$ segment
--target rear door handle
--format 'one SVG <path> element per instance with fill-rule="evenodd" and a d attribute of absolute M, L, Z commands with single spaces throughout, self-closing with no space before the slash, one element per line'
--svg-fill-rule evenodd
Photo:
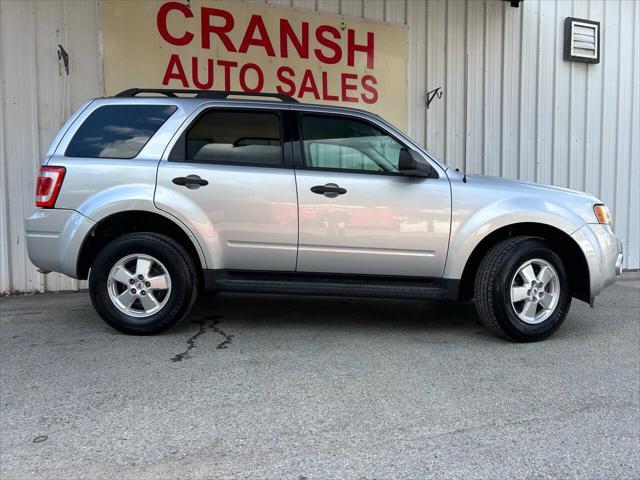
<path fill-rule="evenodd" d="M 347 192 L 345 188 L 340 187 L 334 183 L 328 183 L 324 185 L 319 185 L 311 187 L 311 192 L 318 194 L 322 194 L 329 198 L 334 198 Z"/>
<path fill-rule="evenodd" d="M 180 186 L 184 186 L 189 189 L 197 189 L 201 186 L 205 186 L 209 183 L 207 180 L 203 179 L 197 175 L 189 175 L 185 177 L 177 177 L 172 180 L 173 183 Z"/>

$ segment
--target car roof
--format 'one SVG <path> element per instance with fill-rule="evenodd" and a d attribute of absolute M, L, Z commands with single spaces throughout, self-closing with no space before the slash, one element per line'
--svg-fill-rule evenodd
<path fill-rule="evenodd" d="M 132 88 L 109 97 L 101 97 L 101 100 L 116 100 L 120 103 L 126 103 L 121 101 L 127 99 L 135 99 L 137 103 L 146 103 L 138 101 L 146 99 L 154 101 L 150 103 L 164 103 L 176 105 L 181 104 L 192 109 L 202 104 L 231 105 L 247 107 L 254 106 L 264 107 L 271 106 L 278 108 L 285 106 L 294 107 L 295 110 L 305 110 L 312 111 L 316 110 L 351 113 L 382 118 L 378 114 L 358 108 L 321 104 L 303 103 L 290 96 L 284 94 L 261 92 L 253 93 L 237 91 L 212 91 L 173 89 L 154 89 Z"/>

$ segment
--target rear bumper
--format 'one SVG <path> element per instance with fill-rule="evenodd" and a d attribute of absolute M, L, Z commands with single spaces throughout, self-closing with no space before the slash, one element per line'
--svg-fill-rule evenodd
<path fill-rule="evenodd" d="M 25 221 L 26 244 L 29 257 L 32 263 L 38 268 L 58 272 L 75 278 L 77 274 L 77 261 L 84 239 L 96 222 L 73 210 L 59 209 L 36 209 Z"/>
<path fill-rule="evenodd" d="M 589 268 L 590 286 L 590 296 L 593 300 L 604 288 L 614 283 L 619 275 L 622 273 L 623 255 L 622 245 L 609 225 L 593 224 L 585 224 L 579 229 L 572 236 L 580 246 L 585 256 Z"/>

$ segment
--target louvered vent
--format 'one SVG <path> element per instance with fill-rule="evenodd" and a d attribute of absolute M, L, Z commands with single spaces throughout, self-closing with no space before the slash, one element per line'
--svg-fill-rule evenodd
<path fill-rule="evenodd" d="M 599 63 L 600 45 L 600 23 L 593 21 L 568 17 L 565 21 L 565 33 L 564 56 L 564 60 L 591 63 Z"/>

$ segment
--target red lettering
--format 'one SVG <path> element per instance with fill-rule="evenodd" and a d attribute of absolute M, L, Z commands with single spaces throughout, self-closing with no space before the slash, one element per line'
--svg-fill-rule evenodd
<path fill-rule="evenodd" d="M 367 69 L 374 69 L 374 36 L 373 32 L 367 32 L 367 43 L 363 45 L 355 44 L 355 31 L 352 29 L 348 29 L 347 34 L 347 63 L 350 67 L 355 65 L 355 51 L 366 52 L 367 56 Z"/>
<path fill-rule="evenodd" d="M 305 59 L 309 58 L 309 22 L 301 22 L 302 30 L 302 39 L 298 38 L 287 19 L 280 19 L 280 56 L 283 58 L 288 58 L 288 43 L 291 42 L 296 51 L 299 58 Z"/>
<path fill-rule="evenodd" d="M 362 88 L 372 95 L 369 97 L 364 93 L 360 95 L 364 103 L 373 104 L 377 102 L 378 98 L 378 92 L 375 86 L 377 82 L 376 78 L 371 75 L 364 75 L 362 78 Z"/>
<path fill-rule="evenodd" d="M 194 36 L 192 32 L 186 32 L 180 37 L 175 37 L 169 33 L 167 26 L 167 17 L 170 11 L 176 10 L 182 13 L 186 19 L 193 17 L 193 13 L 188 6 L 178 2 L 172 1 L 173 2 L 168 2 L 162 5 L 158 11 L 156 20 L 158 30 L 163 39 L 169 43 L 178 46 L 186 45 L 191 42 Z"/>
<path fill-rule="evenodd" d="M 242 40 L 239 50 L 240 53 L 246 53 L 250 45 L 251 46 L 259 46 L 264 48 L 267 55 L 272 57 L 276 55 L 262 18 L 258 15 L 252 15 Z M 260 34 L 258 38 L 253 38 L 256 31 Z"/>
<path fill-rule="evenodd" d="M 228 34 L 234 27 L 234 18 L 230 13 L 224 10 L 212 8 L 202 7 L 201 14 L 202 48 L 211 49 L 211 34 L 214 34 L 218 36 L 228 52 L 235 52 L 236 50 Z M 224 19 L 224 25 L 220 26 L 215 26 L 211 24 L 211 17 L 214 16 Z"/>
<path fill-rule="evenodd" d="M 254 93 L 262 91 L 264 84 L 264 75 L 262 71 L 259 66 L 253 63 L 247 63 L 241 67 L 239 74 L 239 80 L 241 88 L 244 92 Z M 257 83 L 256 87 L 252 88 L 248 87 L 246 80 L 246 74 L 249 69 L 255 70 L 257 78 Z"/>
<path fill-rule="evenodd" d="M 326 37 L 325 34 L 330 34 L 336 40 L 340 40 L 340 33 L 338 29 L 329 25 L 322 25 L 317 28 L 315 33 L 317 42 L 323 46 L 328 48 L 333 51 L 333 55 L 329 56 L 325 55 L 321 48 L 316 48 L 314 51 L 315 55 L 321 62 L 329 64 L 335 64 L 341 61 L 342 55 L 342 51 L 339 43 Z"/>
<path fill-rule="evenodd" d="M 348 82 L 352 80 L 357 80 L 358 77 L 357 74 L 341 73 L 341 85 L 342 89 L 341 94 L 342 101 L 347 102 L 356 102 L 359 100 L 355 97 L 348 96 L 348 92 L 352 90 L 357 90 L 357 85 Z"/>
<path fill-rule="evenodd" d="M 294 81 L 290 78 L 285 77 L 285 73 L 291 77 L 295 77 L 295 71 L 290 67 L 286 66 L 282 66 L 277 69 L 276 75 L 279 81 L 280 82 L 288 87 L 288 89 L 283 88 L 281 85 L 277 85 L 276 89 L 280 94 L 289 95 L 295 95 L 295 85 Z"/>
<path fill-rule="evenodd" d="M 209 89 L 213 86 L 214 80 L 214 64 L 213 59 L 207 59 L 207 79 L 205 83 L 200 82 L 198 76 L 198 57 L 192 57 L 192 71 L 193 83 L 196 88 L 201 89 Z"/>
<path fill-rule="evenodd" d="M 224 71 L 225 84 L 224 89 L 227 90 L 231 90 L 231 79 L 230 81 L 231 68 L 236 68 L 238 65 L 238 63 L 234 61 L 218 60 L 217 63 L 218 65 L 223 67 Z"/>
<path fill-rule="evenodd" d="M 328 72 L 324 71 L 322 73 L 322 94 L 323 92 L 322 99 L 325 101 L 338 101 L 339 97 L 336 95 L 330 95 L 329 93 L 328 78 Z"/>
<path fill-rule="evenodd" d="M 300 89 L 298 95 L 299 97 L 303 97 L 305 93 L 312 93 L 315 99 L 317 100 L 320 98 L 315 80 L 312 71 L 308 69 L 306 69 L 302 80 Z"/>
<path fill-rule="evenodd" d="M 168 65 L 163 78 L 162 83 L 164 85 L 168 85 L 170 80 L 178 80 L 181 82 L 183 87 L 189 87 L 189 86 L 180 58 L 177 54 L 172 54 L 169 60 Z M 174 69 L 176 70 L 174 73 Z"/>

